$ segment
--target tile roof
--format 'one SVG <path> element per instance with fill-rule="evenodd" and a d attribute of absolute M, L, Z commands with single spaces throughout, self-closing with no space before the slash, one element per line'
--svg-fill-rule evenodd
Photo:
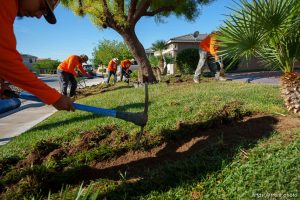
<path fill-rule="evenodd" d="M 193 33 L 189 33 L 191 34 L 188 34 L 176 37 L 170 39 L 167 43 L 178 42 L 193 42 L 202 40 L 209 34 L 199 34 L 197 38 L 194 38 Z"/>

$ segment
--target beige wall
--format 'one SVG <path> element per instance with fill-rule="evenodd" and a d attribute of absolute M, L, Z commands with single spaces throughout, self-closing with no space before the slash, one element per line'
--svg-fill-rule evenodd
<path fill-rule="evenodd" d="M 269 69 L 265 67 L 263 63 L 260 63 L 258 59 L 257 58 L 253 58 L 251 59 L 247 62 L 246 60 L 242 60 L 239 64 L 239 66 L 237 70 L 238 71 L 249 71 Z M 296 62 L 295 65 L 295 67 L 300 67 L 300 62 Z"/>
<path fill-rule="evenodd" d="M 193 48 L 198 49 L 198 42 L 193 43 L 191 42 L 182 42 L 178 43 L 171 43 L 168 45 L 168 49 L 164 50 L 163 54 L 167 54 L 173 56 L 173 57 L 177 56 L 178 53 L 185 49 L 188 49 Z"/>
<path fill-rule="evenodd" d="M 244 59 L 240 61 L 239 66 L 237 70 L 238 71 L 245 71 L 260 70 L 264 69 L 264 66 L 261 62 L 260 64 L 257 58 L 253 58 L 247 61 Z"/>
<path fill-rule="evenodd" d="M 193 48 L 198 49 L 198 43 L 178 43 L 178 52 L 179 52 L 185 49 Z"/>

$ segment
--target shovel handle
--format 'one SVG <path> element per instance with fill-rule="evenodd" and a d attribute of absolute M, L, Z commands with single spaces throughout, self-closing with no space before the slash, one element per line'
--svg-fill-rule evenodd
<path fill-rule="evenodd" d="M 117 111 L 115 110 L 103 108 L 99 108 L 86 105 L 75 103 L 72 104 L 74 108 L 80 110 L 96 114 L 106 116 L 116 117 L 117 113 Z M 31 94 L 22 92 L 19 96 L 22 100 L 23 99 L 34 101 L 37 102 L 42 102 L 39 98 Z"/>
<path fill-rule="evenodd" d="M 117 111 L 115 110 L 103 108 L 99 108 L 85 105 L 76 103 L 73 103 L 74 108 L 80 110 L 96 114 L 106 116 L 116 117 L 117 113 Z"/>

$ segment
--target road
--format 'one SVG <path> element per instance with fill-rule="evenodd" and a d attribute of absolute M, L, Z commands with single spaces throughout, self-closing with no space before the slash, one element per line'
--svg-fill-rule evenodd
<path fill-rule="evenodd" d="M 40 76 L 39 78 L 45 82 L 45 83 L 51 87 L 55 88 L 55 89 L 59 90 L 60 86 L 59 84 L 58 77 L 55 75 L 51 76 Z M 96 77 L 92 79 L 86 79 L 86 81 L 87 85 L 91 85 L 98 84 L 106 80 L 107 79 Z"/>

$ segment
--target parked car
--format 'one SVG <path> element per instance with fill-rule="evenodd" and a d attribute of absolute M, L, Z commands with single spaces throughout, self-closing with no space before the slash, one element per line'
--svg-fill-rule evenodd
<path fill-rule="evenodd" d="M 84 65 L 83 66 L 84 70 L 91 76 L 94 77 L 92 76 L 96 76 L 96 73 L 93 67 L 94 66 L 90 64 L 86 64 Z"/>

